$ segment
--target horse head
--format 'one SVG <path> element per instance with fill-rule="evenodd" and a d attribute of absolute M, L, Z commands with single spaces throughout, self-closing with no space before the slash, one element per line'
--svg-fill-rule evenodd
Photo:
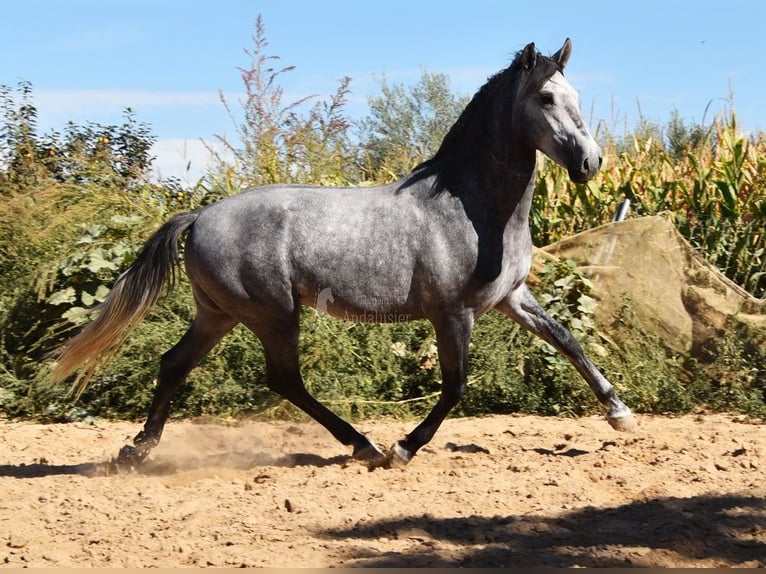
<path fill-rule="evenodd" d="M 572 48 L 571 40 L 567 38 L 561 49 L 549 58 L 537 54 L 534 43 L 528 44 L 518 55 L 523 77 L 520 87 L 516 124 L 528 146 L 539 150 L 568 170 L 569 177 L 576 183 L 583 183 L 595 176 L 601 166 L 602 158 L 600 147 L 590 133 L 581 115 L 578 94 L 563 75 L 563 71 L 570 57 Z"/>

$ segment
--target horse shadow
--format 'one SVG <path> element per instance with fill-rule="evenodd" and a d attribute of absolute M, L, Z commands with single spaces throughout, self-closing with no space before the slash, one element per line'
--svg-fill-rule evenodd
<path fill-rule="evenodd" d="M 76 464 L 67 464 L 57 465 L 43 461 L 41 462 L 10 464 L 0 465 L 0 477 L 8 477 L 21 479 L 40 478 L 52 476 L 72 475 L 89 476 L 99 476 L 104 474 L 103 466 L 105 462 L 88 462 Z"/>
<path fill-rule="evenodd" d="M 486 517 L 478 516 L 438 518 L 429 515 L 380 520 L 343 529 L 332 529 L 320 532 L 319 536 L 347 540 L 351 549 L 343 566 L 371 568 L 393 568 L 416 567 L 440 568 L 519 567 L 584 567 L 595 568 L 656 567 L 659 559 L 712 563 L 716 566 L 739 565 L 766 567 L 766 500 L 757 497 L 734 495 L 710 495 L 687 498 L 670 497 L 638 501 L 615 507 L 603 508 L 587 507 L 557 516 L 521 515 Z M 366 542 L 385 537 L 389 539 L 409 538 L 415 548 L 405 552 L 374 553 Z"/>
<path fill-rule="evenodd" d="M 52 464 L 43 459 L 28 464 L 24 463 L 0 465 L 0 477 L 26 479 L 68 475 L 72 476 L 97 477 L 132 473 L 148 476 L 160 476 L 206 468 L 225 468 L 233 470 L 245 470 L 262 467 L 271 466 L 291 468 L 296 467 L 309 467 L 346 466 L 354 460 L 350 455 L 341 455 L 328 458 L 309 453 L 295 453 L 276 456 L 268 453 L 253 451 L 240 451 L 240 452 L 177 457 L 153 456 L 137 466 L 123 464 L 116 458 L 104 461 L 96 461 L 73 464 Z"/>
<path fill-rule="evenodd" d="M 344 467 L 354 461 L 350 455 L 338 455 L 329 458 L 310 453 L 294 453 L 278 455 L 252 450 L 231 451 L 215 454 L 194 455 L 186 457 L 169 457 L 158 455 L 150 458 L 134 469 L 129 469 L 148 476 L 158 476 L 207 468 L 224 468 L 232 470 L 246 470 L 262 467 L 282 467 L 286 468 L 305 467 L 318 467 L 339 466 Z"/>

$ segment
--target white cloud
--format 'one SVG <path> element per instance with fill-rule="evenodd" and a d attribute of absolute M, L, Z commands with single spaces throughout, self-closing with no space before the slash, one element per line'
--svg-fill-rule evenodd
<path fill-rule="evenodd" d="M 151 154 L 156 157 L 153 165 L 155 174 L 162 179 L 173 177 L 180 179 L 185 184 L 193 185 L 201 178 L 212 165 L 213 159 L 210 148 L 214 149 L 219 153 L 223 153 L 223 149 L 218 142 L 210 142 L 199 139 L 166 138 L 157 140 L 151 149 Z"/>
<path fill-rule="evenodd" d="M 37 107 L 44 112 L 57 115 L 71 115 L 113 113 L 119 113 L 127 107 L 144 110 L 172 107 L 194 107 L 219 105 L 219 97 L 217 92 L 210 91 L 188 92 L 118 89 L 34 89 L 34 99 Z"/>

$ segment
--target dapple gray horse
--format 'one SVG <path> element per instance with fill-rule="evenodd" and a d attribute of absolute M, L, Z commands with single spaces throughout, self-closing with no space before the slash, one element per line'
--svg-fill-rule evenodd
<path fill-rule="evenodd" d="M 400 181 L 376 187 L 344 188 L 274 185 L 250 189 L 193 212 L 175 215 L 149 239 L 135 261 L 118 279 L 96 318 L 61 348 L 53 378 L 60 381 L 79 371 L 84 383 L 100 360 L 111 353 L 158 299 L 165 283 L 174 279 L 179 237 L 188 230 L 183 257 L 196 304 L 196 315 L 185 336 L 161 358 L 159 380 L 145 426 L 120 456 L 138 464 L 158 442 L 169 414 L 171 398 L 198 362 L 238 323 L 246 325 L 262 343 L 266 361 L 266 385 L 317 420 L 340 442 L 353 448 L 353 456 L 374 467 L 406 464 L 432 437 L 465 390 L 469 343 L 476 318 L 494 307 L 546 341 L 569 359 L 607 409 L 607 420 L 617 430 L 633 430 L 635 419 L 569 332 L 543 311 L 525 284 L 533 257 L 528 219 L 535 179 L 537 149 L 565 167 L 573 182 L 588 182 L 600 168 L 602 152 L 581 118 L 577 94 L 562 74 L 572 51 L 570 39 L 550 58 L 538 53 L 532 42 L 517 54 L 510 66 L 491 77 L 472 99 L 444 139 L 437 153 Z M 319 306 L 331 315 L 380 321 L 428 319 L 434 327 L 443 382 L 440 397 L 427 418 L 384 454 L 369 439 L 308 394 L 299 371 L 298 345 L 300 305 Z"/>

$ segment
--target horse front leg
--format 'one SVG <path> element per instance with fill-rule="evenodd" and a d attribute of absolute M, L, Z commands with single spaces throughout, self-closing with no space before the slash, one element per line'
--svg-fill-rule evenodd
<path fill-rule="evenodd" d="M 385 460 L 381 466 L 393 467 L 406 465 L 420 448 L 430 441 L 448 414 L 458 402 L 466 389 L 468 354 L 468 349 L 474 322 L 473 312 L 467 311 L 461 314 L 453 315 L 433 322 L 435 330 L 442 379 L 441 392 L 438 400 L 426 418 L 411 432 L 403 439 L 396 442 L 389 451 Z"/>
<path fill-rule="evenodd" d="M 607 407 L 607 420 L 613 428 L 619 431 L 633 431 L 637 429 L 637 424 L 630 410 L 618 397 L 614 388 L 585 355 L 581 346 L 568 330 L 547 314 L 534 297 L 525 284 L 510 293 L 496 308 L 513 319 L 525 328 L 549 343 L 570 361 L 587 382 L 599 401 Z"/>

